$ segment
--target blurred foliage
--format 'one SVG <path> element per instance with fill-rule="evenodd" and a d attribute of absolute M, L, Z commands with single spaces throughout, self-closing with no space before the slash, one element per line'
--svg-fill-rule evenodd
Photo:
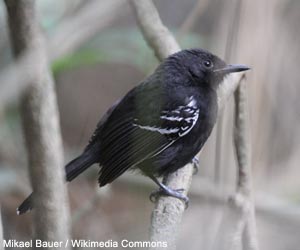
<path fill-rule="evenodd" d="M 136 29 L 111 29 L 103 32 L 75 52 L 56 61 L 52 65 L 53 73 L 56 75 L 63 71 L 89 65 L 101 63 L 122 63 L 131 65 L 146 73 L 149 73 L 157 63 L 157 60 L 152 52 L 146 44 L 140 32 Z M 204 39 L 200 39 L 199 35 L 191 33 L 185 36 L 181 41 L 181 46 L 185 48 L 197 47 L 201 47 Z"/>
<path fill-rule="evenodd" d="M 15 142 L 22 136 L 21 133 L 21 119 L 18 104 L 14 104 L 16 105 L 12 105 L 9 109 L 7 109 L 3 115 L 1 122 L 0 131 L 0 144 L 5 145 L 6 148 L 14 150 L 18 150 L 18 149 L 23 146 Z"/>
<path fill-rule="evenodd" d="M 103 55 L 101 51 L 97 51 L 93 50 L 86 48 L 88 49 L 84 49 L 77 51 L 74 53 L 61 58 L 52 63 L 51 67 L 54 75 L 58 75 L 57 74 L 66 70 L 75 69 L 82 66 L 92 65 L 98 63 L 105 62 L 105 55 Z"/>
<path fill-rule="evenodd" d="M 53 0 L 39 0 L 35 2 L 39 11 L 40 16 L 39 18 L 41 22 L 42 27 L 50 31 L 55 28 L 59 25 L 59 21 L 64 17 L 66 13 L 73 9 L 83 1 L 81 0 L 71 0 L 55 1 L 55 4 L 53 4 Z"/>

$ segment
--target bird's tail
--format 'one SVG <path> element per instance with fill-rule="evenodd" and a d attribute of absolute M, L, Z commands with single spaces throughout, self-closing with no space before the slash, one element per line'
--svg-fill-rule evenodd
<path fill-rule="evenodd" d="M 70 182 L 71 181 L 88 168 L 97 161 L 94 156 L 94 155 L 87 152 L 84 152 L 84 153 L 70 162 L 65 166 L 66 178 L 66 180 Z"/>
<path fill-rule="evenodd" d="M 21 204 L 17 209 L 17 214 L 20 215 L 26 213 L 26 212 L 31 210 L 32 208 L 32 201 L 33 193 L 31 193 Z"/>
<path fill-rule="evenodd" d="M 66 180 L 70 182 L 80 174 L 94 163 L 96 162 L 95 158 L 89 154 L 87 153 L 83 153 L 83 154 L 76 158 L 70 162 L 65 166 Z M 21 204 L 17 209 L 17 214 L 20 215 L 25 213 L 33 208 L 33 193 L 31 193 Z"/>

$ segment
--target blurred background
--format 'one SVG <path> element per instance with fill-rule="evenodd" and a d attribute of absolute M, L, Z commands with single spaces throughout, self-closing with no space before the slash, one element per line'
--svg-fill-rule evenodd
<path fill-rule="evenodd" d="M 247 75 L 247 82 L 251 128 L 251 155 L 256 207 L 258 239 L 261 249 L 299 250 L 300 246 L 299 234 L 300 230 L 300 128 L 300 78 L 298 61 L 300 57 L 300 0 L 274 0 L 270 1 L 250 0 L 166 0 L 154 2 L 164 23 L 176 36 L 182 48 L 202 47 L 209 50 L 232 63 L 248 64 L 252 69 Z M 125 3 L 124 8 L 86 42 L 77 49 L 55 60 L 51 65 L 56 84 L 66 162 L 79 154 L 87 143 L 99 119 L 110 106 L 155 69 L 158 63 L 152 51 L 146 44 L 139 30 L 129 4 Z M 107 187 L 98 190 L 97 183 L 98 166 L 95 166 L 68 185 L 72 219 L 72 238 L 106 241 L 110 239 L 147 240 L 151 212 L 154 206 L 148 199 L 149 193 L 157 187 L 147 178 L 131 173 L 126 174 Z M 224 199 L 235 190 L 236 164 L 232 141 L 233 119 L 233 104 L 232 99 L 221 112 L 218 124 L 200 156 L 200 170 L 194 178 L 190 195 L 190 208 L 185 212 L 177 249 L 210 249 L 218 237 L 224 216 L 223 204 L 216 194 L 224 194 Z M 0 108 L 0 193 L 4 239 L 29 240 L 32 235 L 32 213 L 18 217 L 14 210 L 31 190 L 19 112 L 19 102 L 13 101 L 4 109 Z M 95 3 L 91 0 L 37 0 L 40 22 L 46 36 L 50 37 L 65 23 L 73 20 L 90 5 Z M 0 0 L 0 74 L 13 62 L 8 34 L 4 4 Z M 78 34 L 94 23 L 78 28 Z M 69 37 L 64 37 L 66 44 Z"/>

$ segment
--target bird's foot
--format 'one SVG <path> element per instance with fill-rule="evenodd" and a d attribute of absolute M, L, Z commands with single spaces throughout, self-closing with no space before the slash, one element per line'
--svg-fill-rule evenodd
<path fill-rule="evenodd" d="M 193 175 L 196 175 L 198 173 L 200 165 L 199 159 L 196 157 L 193 158 L 191 163 L 192 163 L 194 168 L 193 171 Z"/>
<path fill-rule="evenodd" d="M 182 201 L 185 203 L 185 208 L 188 208 L 189 202 L 189 198 L 181 193 L 185 190 L 183 189 L 178 189 L 174 190 L 165 186 L 164 188 L 160 188 L 159 190 L 151 192 L 150 197 L 149 197 L 151 202 L 156 202 L 159 197 L 162 196 L 169 196 L 180 199 Z"/>

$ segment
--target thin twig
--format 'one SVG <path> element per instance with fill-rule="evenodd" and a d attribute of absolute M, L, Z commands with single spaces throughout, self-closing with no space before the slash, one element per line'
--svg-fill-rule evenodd
<path fill-rule="evenodd" d="M 198 0 L 197 2 L 190 12 L 187 17 L 182 24 L 179 29 L 177 36 L 178 38 L 182 38 L 184 36 L 190 31 L 192 30 L 197 20 L 205 10 L 210 2 L 211 1 L 205 0 Z"/>
<path fill-rule="evenodd" d="M 224 56 L 225 61 L 229 61 L 233 58 L 238 38 L 240 20 L 240 16 L 242 4 L 241 0 L 236 0 L 234 4 L 232 4 L 226 8 L 227 12 L 226 14 L 230 16 L 229 20 L 230 18 L 228 29 L 226 35 L 225 51 Z M 224 158 L 226 153 L 225 151 L 224 128 L 228 129 L 228 125 L 225 122 L 225 112 L 223 111 L 219 113 L 219 118 L 216 125 L 216 142 L 215 147 L 216 145 L 215 156 L 215 180 L 217 185 L 221 178 L 221 165 L 224 164 Z"/>
<path fill-rule="evenodd" d="M 238 167 L 237 190 L 237 192 L 240 192 L 247 196 L 251 195 L 250 194 L 251 183 L 250 182 L 250 160 L 249 143 L 247 123 L 248 117 L 246 99 L 246 88 L 244 80 L 246 79 L 243 77 L 239 86 L 235 92 L 234 96 L 235 98 L 235 120 L 234 137 L 234 141 L 237 159 Z"/>
<path fill-rule="evenodd" d="M 234 95 L 235 97 L 235 116 L 234 141 L 237 159 L 238 171 L 237 176 L 236 193 L 230 198 L 225 211 L 221 226 L 213 249 L 219 250 L 224 249 L 237 250 L 241 249 L 248 250 L 259 250 L 256 232 L 256 227 L 254 207 L 254 203 L 252 195 L 251 167 L 250 158 L 250 143 L 248 123 L 247 96 L 246 92 L 245 77 L 243 77 Z"/>
<path fill-rule="evenodd" d="M 150 47 L 154 50 L 156 56 L 161 60 L 180 49 L 178 44 L 173 36 L 162 23 L 158 13 L 152 1 L 148 0 L 129 0 L 135 12 L 137 21 L 143 34 L 145 39 Z M 185 209 L 184 204 L 176 198 L 170 197 L 160 197 L 157 202 L 151 218 L 150 239 L 153 241 L 167 241 L 168 247 L 163 249 L 176 249 L 176 241 L 183 213 Z M 193 166 L 189 164 L 175 172 L 165 177 L 163 181 L 170 187 L 173 189 L 178 189 L 183 188 L 186 195 L 191 183 L 193 171 Z M 219 104 L 223 104 L 233 92 L 239 82 L 241 75 L 238 74 L 228 79 L 221 90 L 220 88 Z"/>
<path fill-rule="evenodd" d="M 4 250 L 3 233 L 3 227 L 2 220 L 1 205 L 0 207 L 0 250 Z"/>
<path fill-rule="evenodd" d="M 241 241 L 243 233 L 246 223 L 246 216 L 248 209 L 248 201 L 245 196 L 241 191 L 241 183 L 244 183 L 244 177 L 242 174 L 244 170 L 246 164 L 248 164 L 248 159 L 245 157 L 249 157 L 247 145 L 245 145 L 247 141 L 244 137 L 245 127 L 245 122 L 243 117 L 241 122 L 240 118 L 235 120 L 235 142 L 238 161 L 238 175 L 237 192 L 233 195 L 230 196 L 229 200 L 225 206 L 223 217 L 213 244 L 213 248 L 211 249 L 217 250 L 228 249 L 233 250 L 237 250 L 241 249 Z M 244 116 L 244 106 L 240 105 L 239 106 L 240 102 L 238 102 L 236 107 L 236 117 L 239 118 L 240 111 Z M 238 89 L 244 78 L 244 74 L 240 79 Z M 235 90 L 235 97 L 237 98 L 236 94 L 239 90 Z"/>
<path fill-rule="evenodd" d="M 5 0 L 8 16 L 8 20 L 12 47 L 15 58 L 21 56 L 23 52 L 29 50 L 34 51 L 34 59 L 36 60 L 31 62 L 32 74 L 32 78 L 23 80 L 28 82 L 26 91 L 22 97 L 21 109 L 22 119 L 28 157 L 28 164 L 30 167 L 30 174 L 32 186 L 35 193 L 33 201 L 35 207 L 34 216 L 35 233 L 37 238 L 48 242 L 61 241 L 65 242 L 69 237 L 69 211 L 68 207 L 63 164 L 63 150 L 60 131 L 58 110 L 53 80 L 48 68 L 47 57 L 44 47 L 43 39 L 36 16 L 35 4 L 35 0 Z"/>
<path fill-rule="evenodd" d="M 258 244 L 256 230 L 256 226 L 255 213 L 252 190 L 252 175 L 251 170 L 250 143 L 249 129 L 248 124 L 249 122 L 247 104 L 247 98 L 246 85 L 243 77 L 240 85 L 235 92 L 235 121 L 234 138 L 238 167 L 237 194 L 243 196 L 244 203 L 242 204 L 244 213 L 245 227 L 241 232 L 236 233 L 241 234 L 241 239 L 244 250 L 258 250 Z M 243 232 L 245 237 L 242 237 Z"/>

